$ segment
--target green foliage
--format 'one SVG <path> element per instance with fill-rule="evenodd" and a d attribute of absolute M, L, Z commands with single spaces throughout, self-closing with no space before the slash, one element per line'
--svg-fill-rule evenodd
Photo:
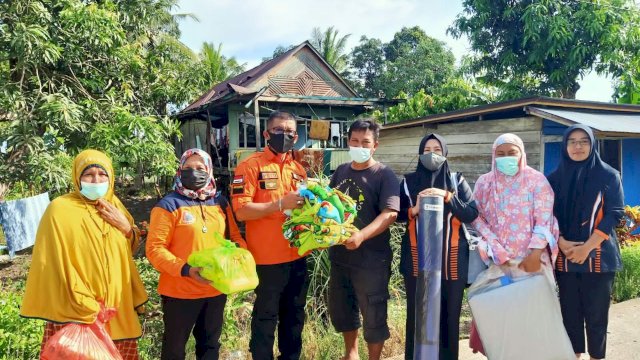
<path fill-rule="evenodd" d="M 351 79 L 355 86 L 359 91 L 361 95 L 368 97 L 382 97 L 380 93 L 384 93 L 384 85 L 382 82 L 382 76 L 385 70 L 385 60 L 384 45 L 381 40 L 362 36 L 359 45 L 353 48 L 350 54 L 350 65 L 353 79 Z"/>
<path fill-rule="evenodd" d="M 116 109 L 111 119 L 95 126 L 90 136 L 92 146 L 111 155 L 119 174 L 123 175 L 128 170 L 133 173 L 139 171 L 136 165 L 144 163 L 144 171 L 151 175 L 170 175 L 174 173 L 177 166 L 177 160 L 174 153 L 174 147 L 170 141 L 172 137 L 179 135 L 179 123 L 165 116 L 161 118 L 138 116 L 125 109 Z"/>
<path fill-rule="evenodd" d="M 614 301 L 619 302 L 635 298 L 640 297 L 640 244 L 637 243 L 634 245 L 621 248 L 621 254 L 623 265 L 622 271 L 618 272 L 614 283 L 613 297 Z"/>
<path fill-rule="evenodd" d="M 383 43 L 377 39 L 370 39 L 363 36 L 360 40 L 360 44 L 351 51 L 351 65 L 354 77 L 352 81 L 363 95 L 370 97 L 376 97 L 397 98 L 401 93 L 410 94 L 416 93 L 423 88 L 427 94 L 432 94 L 436 88 L 454 74 L 454 55 L 443 42 L 428 36 L 421 28 L 416 26 L 411 28 L 402 28 L 389 43 Z"/>
<path fill-rule="evenodd" d="M 228 58 L 222 54 L 222 44 L 219 44 L 217 48 L 211 43 L 203 43 L 199 56 L 200 60 L 199 67 L 196 71 L 200 74 L 199 79 L 202 83 L 198 86 L 205 92 L 218 83 L 245 71 L 245 64 L 240 65 L 234 57 Z"/>
<path fill-rule="evenodd" d="M 410 97 L 402 91 L 397 97 L 406 101 L 394 106 L 390 107 L 387 112 L 387 123 L 392 123 L 404 120 L 422 117 L 433 114 L 462 109 L 470 107 L 489 103 L 496 100 L 495 96 L 486 88 L 477 83 L 472 83 L 459 77 L 453 77 L 448 79 L 442 84 L 434 89 L 431 95 L 427 94 L 424 89 L 421 89 Z M 379 121 L 384 121 L 384 113 L 379 110 L 375 110 L 371 115 Z"/>
<path fill-rule="evenodd" d="M 43 333 L 44 321 L 38 320 L 26 319 L 19 316 L 19 308 L 21 304 L 24 290 L 24 280 L 15 282 L 0 283 L 0 359 L 5 360 L 25 359 L 25 360 L 38 358 Z"/>
<path fill-rule="evenodd" d="M 320 28 L 316 27 L 312 30 L 312 35 L 310 41 L 311 44 L 336 71 L 340 73 L 346 69 L 348 56 L 345 52 L 346 43 L 351 34 L 349 34 L 339 37 L 339 32 L 340 31 L 331 26 L 323 31 Z"/>
<path fill-rule="evenodd" d="M 403 91 L 396 98 L 406 100 L 398 105 L 388 108 L 386 121 L 389 123 L 393 123 L 408 119 L 412 119 L 425 116 L 434 112 L 434 98 L 424 92 L 424 88 L 419 91 L 409 98 Z M 372 115 L 372 116 L 380 121 L 384 121 L 385 119 L 383 111 L 375 110 Z"/>
<path fill-rule="evenodd" d="M 271 60 L 279 56 L 296 47 L 296 45 L 292 45 L 286 46 L 278 45 L 273 52 L 271 56 L 263 57 L 261 63 Z"/>
<path fill-rule="evenodd" d="M 579 1 L 545 0 L 525 1 L 465 0 L 463 13 L 459 14 L 449 31 L 456 39 L 466 35 L 470 41 L 473 53 L 470 72 L 481 77 L 489 85 L 508 88 L 511 96 L 535 94 L 574 98 L 579 88 L 578 80 L 593 70 L 619 77 L 631 59 L 637 57 L 640 34 L 640 13 L 634 2 L 629 0 Z M 514 88 L 522 91 L 514 93 Z"/>
<path fill-rule="evenodd" d="M 233 58 L 227 59 L 220 54 L 220 45 L 200 57 L 178 40 L 180 34 L 177 20 L 190 15 L 172 15 L 177 0 L 122 0 L 96 1 L 68 0 L 17 0 L 0 2 L 0 118 L 3 122 L 0 128 L 0 143 L 7 141 L 7 152 L 0 154 L 0 181 L 13 185 L 23 180 L 35 192 L 47 190 L 57 192 L 67 189 L 70 159 L 85 148 L 101 148 L 113 155 L 116 165 L 131 170 L 141 164 L 156 175 L 172 172 L 175 165 L 175 157 L 171 149 L 172 137 L 176 135 L 176 126 L 166 118 L 171 110 L 192 100 L 222 77 L 233 75 L 242 69 Z M 220 70 L 214 74 L 205 70 L 216 69 Z M 223 61 L 221 69 L 215 61 Z"/>
<path fill-rule="evenodd" d="M 160 296 L 157 292 L 158 276 L 157 272 L 146 258 L 135 259 L 136 266 L 147 291 L 150 300 L 145 304 L 145 314 L 141 316 L 141 321 L 143 334 L 138 343 L 139 351 L 141 358 L 146 360 L 159 359 L 160 357 L 163 331 L 163 325 L 161 309 L 161 300 Z"/>
<path fill-rule="evenodd" d="M 629 65 L 624 69 L 625 71 L 614 82 L 614 90 L 613 99 L 616 103 L 625 104 L 632 104 L 636 105 L 640 104 L 640 58 L 636 59 L 633 59 Z"/>

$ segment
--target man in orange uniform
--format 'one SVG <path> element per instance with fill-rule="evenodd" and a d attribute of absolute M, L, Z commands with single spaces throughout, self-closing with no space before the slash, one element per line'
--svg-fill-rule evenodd
<path fill-rule="evenodd" d="M 231 187 L 232 201 L 238 220 L 246 222 L 246 236 L 248 248 L 254 256 L 257 266 L 257 272 L 260 282 L 255 291 L 256 298 L 252 315 L 250 349 L 254 360 L 268 360 L 273 358 L 274 333 L 278 324 L 278 341 L 280 353 L 279 359 L 299 359 L 302 346 L 302 333 L 305 317 L 304 310 L 308 285 L 308 277 L 306 259 L 297 254 L 297 249 L 290 247 L 288 241 L 283 237 L 282 225 L 285 220 L 284 210 L 299 208 L 303 203 L 303 198 L 296 193 L 298 185 L 306 180 L 306 173 L 302 165 L 293 159 L 291 151 L 297 138 L 295 118 L 289 112 L 277 111 L 271 114 L 267 121 L 267 129 L 262 133 L 269 145 L 263 152 L 255 153 L 238 165 Z"/>

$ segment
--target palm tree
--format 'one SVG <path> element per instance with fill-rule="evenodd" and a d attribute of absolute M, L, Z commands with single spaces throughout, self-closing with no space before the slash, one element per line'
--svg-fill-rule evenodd
<path fill-rule="evenodd" d="M 341 73 L 346 69 L 347 65 L 348 56 L 345 52 L 346 43 L 351 34 L 348 34 L 341 37 L 338 36 L 339 30 L 335 29 L 334 26 L 329 26 L 326 30 L 322 31 L 317 27 L 313 28 L 310 43 L 337 72 Z"/>
<path fill-rule="evenodd" d="M 235 57 L 228 58 L 222 55 L 222 44 L 218 44 L 217 49 L 214 44 L 205 42 L 202 46 L 200 53 L 200 61 L 202 69 L 201 79 L 203 82 L 203 88 L 208 89 L 218 83 L 241 73 L 245 71 L 245 64 L 239 64 Z"/>

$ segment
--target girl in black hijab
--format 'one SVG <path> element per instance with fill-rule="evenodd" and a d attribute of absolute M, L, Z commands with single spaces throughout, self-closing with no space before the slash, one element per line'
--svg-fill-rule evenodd
<path fill-rule="evenodd" d="M 472 197 L 472 191 L 463 176 L 459 172 L 453 180 L 447 160 L 448 151 L 445 139 L 437 134 L 431 134 L 423 137 L 418 149 L 419 161 L 415 172 L 407 174 L 401 183 L 400 195 L 401 203 L 398 221 L 408 221 L 407 229 L 402 241 L 401 256 L 401 271 L 404 277 L 407 295 L 407 309 L 406 332 L 405 359 L 413 359 L 414 346 L 416 281 L 418 272 L 417 241 L 417 221 L 419 198 L 423 196 L 442 196 L 444 200 L 444 213 L 443 240 L 442 289 L 440 327 L 440 359 L 458 359 L 459 320 L 464 289 L 467 283 L 467 278 L 469 251 L 462 227 L 462 223 L 470 223 L 477 217 L 478 211 Z"/>
<path fill-rule="evenodd" d="M 586 328 L 588 349 L 591 359 L 605 359 L 609 304 L 615 273 L 622 268 L 619 246 L 616 238 L 615 229 L 624 214 L 624 196 L 619 172 L 601 160 L 596 145 L 596 140 L 591 129 L 583 125 L 573 125 L 566 130 L 563 137 L 563 148 L 561 161 L 558 167 L 548 178 L 555 194 L 554 214 L 558 221 L 560 232 L 559 244 L 560 252 L 556 262 L 556 276 L 558 284 L 563 321 L 577 357 L 585 351 L 584 333 Z"/>

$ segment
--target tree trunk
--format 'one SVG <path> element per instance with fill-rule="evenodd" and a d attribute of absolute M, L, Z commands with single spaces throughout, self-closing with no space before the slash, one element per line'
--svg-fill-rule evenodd
<path fill-rule="evenodd" d="M 564 99 L 575 99 L 576 97 L 577 92 L 580 88 L 580 86 L 577 81 L 570 85 L 565 88 L 560 90 L 560 97 Z"/>
<path fill-rule="evenodd" d="M 140 161 L 137 165 L 137 170 L 135 180 L 135 188 L 139 191 L 143 189 L 144 181 L 144 164 Z"/>

